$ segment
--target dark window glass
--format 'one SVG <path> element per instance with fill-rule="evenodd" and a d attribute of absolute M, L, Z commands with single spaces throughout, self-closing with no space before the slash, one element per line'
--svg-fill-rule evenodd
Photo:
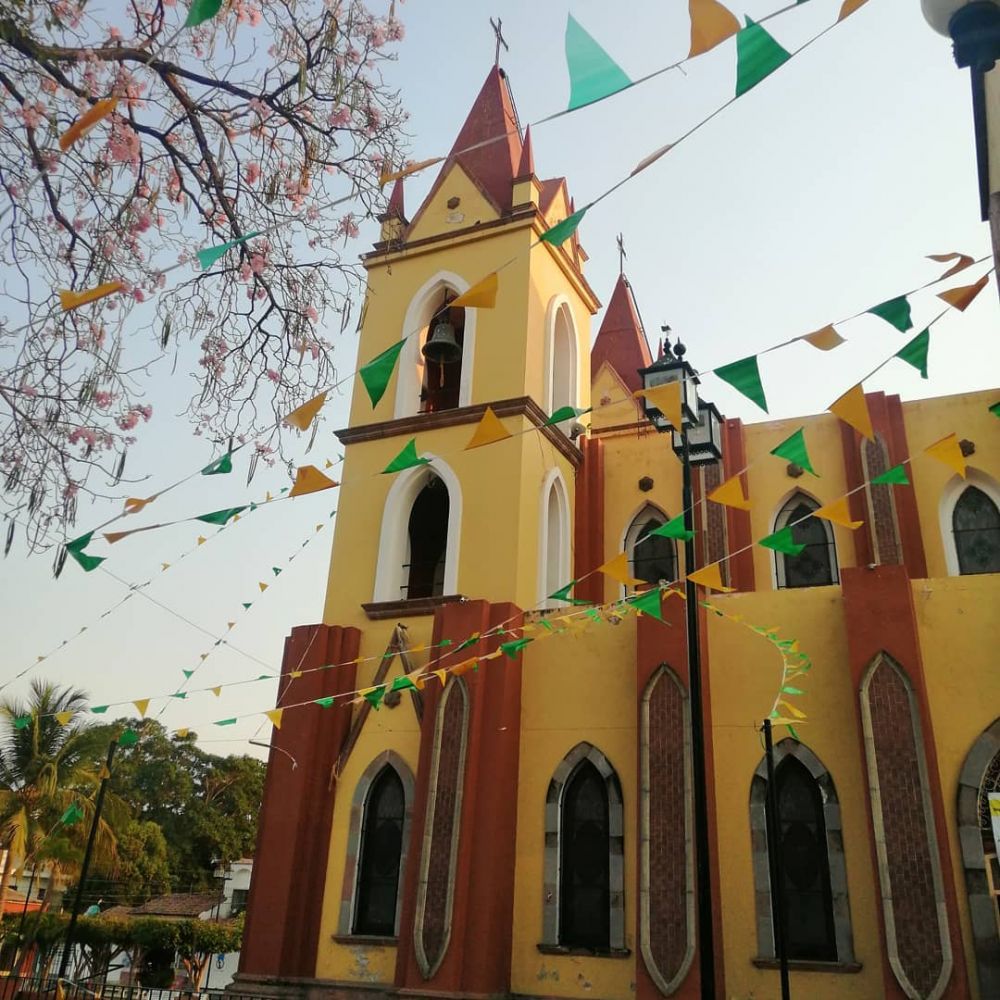
<path fill-rule="evenodd" d="M 778 767 L 776 775 L 779 821 L 779 874 L 783 895 L 787 949 L 790 958 L 799 960 L 836 961 L 837 956 L 822 798 L 816 783 L 806 768 L 793 757 L 787 757 Z M 772 901 L 776 898 L 772 885 Z"/>
<path fill-rule="evenodd" d="M 956 503 L 953 514 L 953 527 L 960 574 L 1000 573 L 1000 513 L 996 505 L 986 493 L 974 486 L 967 486 Z"/>
<path fill-rule="evenodd" d="M 560 944 L 594 949 L 610 947 L 610 872 L 609 805 L 605 783 L 596 768 L 588 761 L 583 761 L 570 778 L 564 793 L 561 831 L 560 910 Z"/>
<path fill-rule="evenodd" d="M 661 536 L 649 535 L 652 531 L 662 526 L 663 519 L 651 515 L 642 525 L 636 537 L 636 543 L 633 547 L 633 576 L 637 579 L 655 584 L 661 580 L 672 581 L 676 580 L 676 568 L 674 546 L 670 539 Z"/>
<path fill-rule="evenodd" d="M 778 525 L 790 525 L 793 541 L 806 546 L 798 556 L 778 554 L 778 558 L 783 560 L 784 574 L 783 587 L 803 587 L 829 585 L 836 582 L 835 553 L 822 520 L 809 516 L 818 506 L 800 498 L 793 501 L 778 520 Z"/>
<path fill-rule="evenodd" d="M 387 936 L 395 935 L 396 906 L 402 846 L 402 835 L 405 803 L 402 782 L 394 769 L 387 765 L 379 774 L 370 788 L 364 808 L 354 933 Z"/>
<path fill-rule="evenodd" d="M 407 567 L 407 583 L 403 597 L 407 599 L 424 598 L 443 594 L 449 510 L 449 500 L 447 488 L 441 479 L 434 475 L 418 495 L 411 510 L 408 526 L 410 549 L 410 561 Z"/>
<path fill-rule="evenodd" d="M 231 904 L 231 911 L 230 916 L 235 917 L 244 911 L 247 907 L 248 895 L 248 890 L 242 889 L 234 889 L 232 893 Z"/>

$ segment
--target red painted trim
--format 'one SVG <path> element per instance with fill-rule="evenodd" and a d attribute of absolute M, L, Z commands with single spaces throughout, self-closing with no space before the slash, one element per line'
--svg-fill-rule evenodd
<path fill-rule="evenodd" d="M 906 467 L 911 486 L 892 486 L 896 506 L 897 520 L 904 562 L 912 579 L 925 579 L 927 575 L 927 564 L 915 494 L 915 464 L 911 462 Z M 900 396 L 892 395 L 885 398 L 885 428 L 882 432 L 887 444 L 892 465 L 898 464 L 911 456 L 906 433 Z"/>
<path fill-rule="evenodd" d="M 933 728 L 929 707 L 910 578 L 905 566 L 885 565 L 873 568 L 847 568 L 842 571 L 841 582 L 851 678 L 857 691 L 868 667 L 879 653 L 884 651 L 902 667 L 911 682 L 919 710 L 940 865 L 949 924 L 953 969 L 944 997 L 958 1000 L 969 995 L 958 905 L 949 849 L 949 829 L 943 801 Z M 901 998 L 905 996 L 888 962 L 882 904 L 879 897 L 877 903 L 885 993 L 886 998 Z M 872 867 L 877 872 L 878 860 L 874 837 L 874 826 L 870 798 L 865 796 Z M 866 759 L 859 699 L 858 703 L 858 730 L 863 766 Z"/>
<path fill-rule="evenodd" d="M 868 504 L 866 490 L 858 489 L 865 483 L 864 470 L 861 457 L 861 437 L 849 424 L 839 421 L 846 484 L 849 491 L 858 490 L 849 494 L 848 505 L 851 518 L 865 522 L 863 526 L 852 533 L 855 552 L 855 565 L 864 566 L 874 563 L 874 526 Z M 873 403 L 874 393 L 866 396 L 869 402 L 869 410 L 874 426 L 875 418 Z M 876 428 L 877 432 L 885 436 L 881 428 Z"/>
<path fill-rule="evenodd" d="M 351 714 L 340 706 L 325 710 L 318 708 L 298 709 L 281 730 L 274 730 L 261 810 L 254 876 L 251 885 L 239 973 L 254 976 L 315 976 L 335 791 L 331 770 L 348 731 Z M 342 663 L 357 658 L 361 634 L 358 629 L 324 625 L 296 626 L 285 642 L 279 704 L 292 704 L 355 689 L 355 664 L 326 671 L 315 669 L 327 664 Z M 295 680 L 287 675 L 298 669 L 308 671 Z M 298 763 L 293 769 L 287 753 Z"/>
<path fill-rule="evenodd" d="M 576 501 L 576 521 L 574 535 L 574 578 L 590 573 L 575 589 L 575 596 L 596 603 L 603 603 L 603 577 L 599 574 L 592 574 L 593 570 L 604 562 L 604 442 L 595 438 L 582 441 L 584 460 L 577 472 Z"/>
<path fill-rule="evenodd" d="M 728 551 L 733 552 L 746 549 L 728 560 L 730 575 L 729 585 L 740 591 L 749 592 L 755 590 L 755 575 L 752 549 L 748 547 L 753 545 L 750 512 L 726 507 Z M 726 418 L 723 427 L 723 479 L 729 479 L 739 470 L 747 465 L 745 437 L 742 422 L 738 418 Z M 745 491 L 748 490 L 747 474 L 743 473 L 741 479 Z"/>

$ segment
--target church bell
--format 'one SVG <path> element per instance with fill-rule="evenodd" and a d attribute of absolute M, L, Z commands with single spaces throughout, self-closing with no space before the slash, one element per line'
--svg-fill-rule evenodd
<path fill-rule="evenodd" d="M 426 360 L 442 365 L 452 364 L 461 360 L 462 354 L 462 347 L 457 341 L 454 327 L 447 318 L 447 313 L 443 313 L 434 326 L 430 336 L 422 348 L 422 354 Z"/>

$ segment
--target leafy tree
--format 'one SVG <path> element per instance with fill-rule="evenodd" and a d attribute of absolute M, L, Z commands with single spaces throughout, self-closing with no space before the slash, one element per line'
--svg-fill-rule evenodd
<path fill-rule="evenodd" d="M 171 884 L 167 844 L 163 832 L 157 822 L 147 821 L 131 821 L 118 838 L 117 864 L 114 870 L 117 888 L 115 900 L 124 904 L 137 905 L 155 896 L 169 892 Z"/>
<path fill-rule="evenodd" d="M 39 528 L 52 518 L 72 521 L 78 491 L 94 492 L 90 480 L 119 477 L 134 430 L 154 415 L 142 396 L 148 379 L 169 368 L 180 330 L 199 346 L 197 357 L 182 351 L 178 374 L 197 383 L 189 412 L 199 428 L 221 439 L 260 432 L 258 456 L 280 449 L 276 421 L 334 376 L 330 339 L 321 333 L 321 316 L 339 314 L 328 325 L 345 329 L 360 274 L 342 255 L 343 244 L 383 203 L 379 174 L 399 144 L 403 117 L 397 97 L 383 82 L 379 67 L 403 32 L 390 3 L 388 17 L 375 16 L 361 0 L 229 0 L 217 16 L 194 28 L 183 28 L 190 3 L 161 0 L 8 0 L 0 5 L 0 258 L 8 305 L 0 332 L 0 473 L 5 477 L 10 507 L 27 509 Z M 57 289 L 82 290 L 119 280 L 123 291 L 68 313 L 59 309 Z M 62 151 L 58 138 L 100 101 L 115 98 L 118 104 L 90 132 Z M 208 270 L 195 269 L 194 250 L 245 239 Z"/>
<path fill-rule="evenodd" d="M 191 986 L 200 990 L 206 968 L 214 954 L 222 954 L 239 951 L 242 938 L 243 924 L 242 917 L 234 921 L 217 922 L 196 920 L 186 921 L 180 924 L 176 947 L 184 966 Z"/>

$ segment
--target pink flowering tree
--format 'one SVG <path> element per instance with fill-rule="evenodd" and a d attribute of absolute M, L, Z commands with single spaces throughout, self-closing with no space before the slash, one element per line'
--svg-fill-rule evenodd
<path fill-rule="evenodd" d="M 70 533 L 79 495 L 121 495 L 141 472 L 126 463 L 127 448 L 154 414 L 148 401 L 150 379 L 172 375 L 194 381 L 189 411 L 197 431 L 219 441 L 254 439 L 258 454 L 280 454 L 279 418 L 336 378 L 331 342 L 357 315 L 359 279 L 347 242 L 383 204 L 379 176 L 398 148 L 404 116 L 380 69 L 403 34 L 392 3 L 376 14 L 360 0 L 224 0 L 215 17 L 186 28 L 190 0 L 1 0 L 0 22 L 0 401 L 0 509 L 31 520 L 37 545 Z M 64 151 L 58 139 L 99 101 L 116 97 L 115 109 Z M 85 291 L 107 282 L 121 282 L 120 291 L 70 311 L 60 308 L 59 290 Z M 204 271 L 195 252 L 230 241 L 241 241 Z"/>

